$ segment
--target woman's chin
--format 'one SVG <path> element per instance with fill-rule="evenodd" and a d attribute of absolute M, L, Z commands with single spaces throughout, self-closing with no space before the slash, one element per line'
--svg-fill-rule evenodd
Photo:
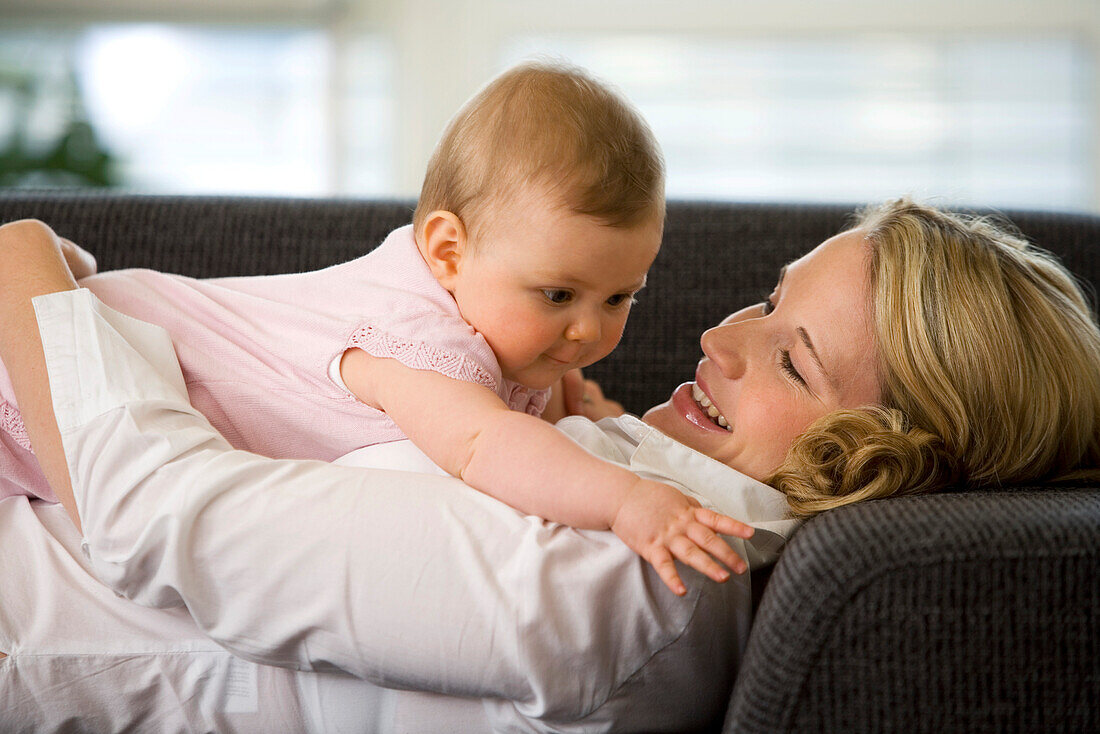
<path fill-rule="evenodd" d="M 677 441 L 706 454 L 711 455 L 703 440 L 703 430 L 685 414 L 690 410 L 682 395 L 690 390 L 691 383 L 686 383 L 678 388 L 668 400 L 651 408 L 643 414 L 642 418 L 644 422 Z"/>
<path fill-rule="evenodd" d="M 670 432 L 666 429 L 669 423 L 668 414 L 671 409 L 671 399 L 654 406 L 645 411 L 641 417 L 642 421 L 666 434 Z"/>
<path fill-rule="evenodd" d="M 708 418 L 690 396 L 693 383 L 686 383 L 676 389 L 668 400 L 646 411 L 642 417 L 643 421 L 676 441 L 758 480 L 761 475 L 758 467 L 746 465 L 742 451 L 738 450 L 736 439 L 732 433 L 719 427 Z"/>

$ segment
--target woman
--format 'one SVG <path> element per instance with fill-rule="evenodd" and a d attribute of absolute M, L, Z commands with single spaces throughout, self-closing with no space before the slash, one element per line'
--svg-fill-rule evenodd
<path fill-rule="evenodd" d="M 988 225 L 901 203 L 866 215 L 855 230 L 839 235 L 788 267 L 768 303 L 739 312 L 705 334 L 696 385 L 680 388 L 669 402 L 646 413 L 646 422 L 691 448 L 783 489 L 797 515 L 868 497 L 937 489 L 952 481 L 976 485 L 1055 477 L 1096 470 L 1100 393 L 1094 368 L 1100 361 L 1098 332 L 1079 290 L 1060 267 Z M 665 710 L 685 688 L 676 686 L 675 666 L 645 670 L 647 675 L 620 681 L 615 691 L 587 691 L 585 683 L 604 679 L 575 674 L 587 668 L 550 647 L 528 662 L 537 667 L 559 655 L 551 669 L 531 676 L 474 665 L 476 679 L 433 669 L 455 656 L 429 655 L 426 669 L 392 657 L 393 650 L 377 640 L 378 630 L 402 629 L 397 610 L 379 629 L 356 629 L 356 614 L 326 618 L 319 628 L 348 633 L 319 638 L 304 623 L 266 639 L 265 621 L 247 613 L 263 596 L 241 601 L 218 586 L 234 571 L 213 567 L 223 529 L 214 505 L 185 507 L 196 527 L 176 536 L 188 542 L 187 554 L 168 554 L 175 568 L 164 568 L 163 543 L 140 548 L 139 561 L 161 566 L 127 575 L 125 560 L 115 586 L 154 604 L 185 597 L 201 627 L 239 652 L 283 665 L 340 667 L 378 682 L 495 699 L 495 723 L 511 715 L 557 726 L 598 724 L 653 725 L 653 714 Z M 678 639 L 702 642 L 707 606 L 745 603 L 708 585 L 694 587 L 690 602 L 704 610 L 685 622 Z M 624 607 L 571 608 L 562 616 L 553 614 L 560 599 L 543 596 L 529 619 L 574 620 L 583 633 L 599 627 L 598 619 Z M 415 637 L 441 634 L 447 620 L 437 618 L 438 628 L 417 619 L 404 633 L 412 658 L 440 643 Z M 267 480 L 299 493 L 305 486 L 298 469 L 284 464 L 263 473 Z M 21 406 L 34 401 L 34 361 L 24 359 L 20 374 Z M 337 522 L 333 512 L 309 514 L 329 532 L 344 533 L 348 504 Z M 17 318 L 1 343 L 5 360 L 16 350 Z M 372 530 L 381 522 L 377 503 L 357 517 Z M 627 701 L 652 703 L 648 718 L 633 719 Z M 196 541 L 207 545 L 198 551 L 211 568 L 188 566 Z M 276 574 L 282 586 L 299 583 L 292 564 Z M 264 508 L 264 525 L 276 525 L 287 512 Z M 41 292 L 68 286 L 62 277 L 38 285 Z M 243 489 L 217 494 L 218 503 L 245 496 Z M 51 438 L 36 416 L 32 439 Z M 676 610 L 647 607 L 641 621 Z M 721 629 L 709 629 L 715 648 L 724 645 Z M 251 469 L 236 476 L 237 483 L 257 481 Z M 78 449 L 68 457 L 75 465 L 88 458 Z M 93 556 L 110 550 L 93 539 Z M 53 464 L 54 476 L 65 477 L 64 465 Z M 67 427 L 84 419 L 64 414 Z M 136 547 L 127 540 L 118 547 L 128 553 Z M 400 594 L 395 605 L 416 603 Z M 205 592 L 192 597 L 191 582 Z M 19 304 L 28 292 L 11 296 Z M 567 676 L 573 685 L 557 686 Z"/>

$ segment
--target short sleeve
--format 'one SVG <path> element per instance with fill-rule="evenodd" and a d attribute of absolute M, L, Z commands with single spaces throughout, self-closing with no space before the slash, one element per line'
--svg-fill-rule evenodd
<path fill-rule="evenodd" d="M 0 401 L 0 430 L 10 435 L 13 441 L 22 448 L 28 451 L 34 451 L 20 413 L 15 407 L 8 403 Z"/>
<path fill-rule="evenodd" d="M 482 337 L 465 322 L 448 314 L 425 312 L 389 320 L 379 319 L 360 323 L 348 337 L 345 348 L 358 348 L 375 357 L 394 359 L 413 369 L 433 371 L 451 378 L 481 385 L 495 392 L 501 384 L 499 368 L 492 351 Z"/>

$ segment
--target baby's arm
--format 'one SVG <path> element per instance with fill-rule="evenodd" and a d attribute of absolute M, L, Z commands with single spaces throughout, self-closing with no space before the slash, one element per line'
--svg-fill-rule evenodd
<path fill-rule="evenodd" d="M 522 511 L 579 528 L 610 529 L 653 566 L 670 589 L 681 595 L 686 590 L 675 569 L 675 558 L 721 582 L 729 575 L 711 556 L 740 573 L 746 565 L 715 532 L 746 538 L 752 535 L 751 527 L 702 507 L 669 485 L 640 478 L 631 472 L 596 457 L 545 422 L 526 414 L 510 410 L 496 395 L 482 386 L 457 380 L 429 371 L 412 369 L 395 360 L 373 357 L 359 349 L 350 349 L 341 360 L 341 373 L 347 387 L 366 403 L 386 412 L 414 443 L 448 473 Z"/>

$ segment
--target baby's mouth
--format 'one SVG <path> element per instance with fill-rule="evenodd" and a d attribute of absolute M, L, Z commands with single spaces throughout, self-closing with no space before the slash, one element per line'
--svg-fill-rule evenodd
<path fill-rule="evenodd" d="M 693 398 L 710 420 L 728 432 L 733 432 L 725 417 L 721 415 L 717 408 L 698 385 L 694 384 L 692 387 L 692 394 Z"/>
<path fill-rule="evenodd" d="M 545 351 L 542 356 L 552 363 L 558 365 L 575 365 L 579 356 L 579 352 L 574 352 L 570 354 L 567 352 L 561 356 L 555 356 Z M 562 358 L 567 355 L 568 355 L 568 358 Z"/>

